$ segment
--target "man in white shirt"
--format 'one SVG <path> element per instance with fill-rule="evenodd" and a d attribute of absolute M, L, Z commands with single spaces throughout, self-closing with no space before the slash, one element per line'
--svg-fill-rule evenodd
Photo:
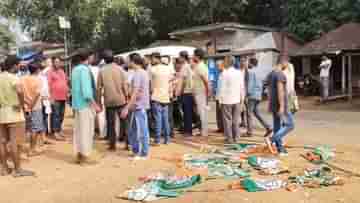
<path fill-rule="evenodd" d="M 230 144 L 236 142 L 237 138 L 240 134 L 239 122 L 242 106 L 242 97 L 246 97 L 241 90 L 245 89 L 245 84 L 240 78 L 244 77 L 242 72 L 234 67 L 235 62 L 235 58 L 231 56 L 225 57 L 225 69 L 222 73 L 220 80 L 221 85 L 219 91 L 219 100 L 222 106 L 223 117 L 224 125 L 224 132 L 226 139 L 226 143 Z"/>
<path fill-rule="evenodd" d="M 324 56 L 322 57 L 322 61 L 319 67 L 320 69 L 320 78 L 322 90 L 321 93 L 321 101 L 323 102 L 327 100 L 329 95 L 329 80 L 330 70 L 332 66 L 332 62 L 328 57 Z"/>

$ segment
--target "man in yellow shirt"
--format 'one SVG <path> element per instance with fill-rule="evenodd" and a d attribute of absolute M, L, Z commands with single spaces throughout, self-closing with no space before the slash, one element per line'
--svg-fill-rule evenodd
<path fill-rule="evenodd" d="M 24 95 L 20 84 L 16 75 L 19 63 L 19 60 L 14 56 L 9 56 L 4 63 L 3 71 L 0 75 L 0 148 L 0 176 L 8 175 L 11 171 L 7 163 L 7 155 L 9 155 L 14 165 L 14 169 L 13 173 L 14 177 L 32 176 L 35 174 L 29 171 L 23 170 L 20 165 L 20 154 L 23 143 L 25 139 L 25 127 L 24 116 L 22 109 L 24 102 Z M 10 150 L 8 153 L 7 146 L 10 145 Z"/>
<path fill-rule="evenodd" d="M 171 82 L 173 79 L 174 74 L 174 70 L 165 65 L 161 63 L 161 57 L 160 53 L 152 53 L 152 59 L 153 65 L 150 72 L 151 74 L 151 90 L 152 94 L 151 98 L 152 102 L 152 108 L 155 119 L 155 144 L 158 145 L 160 144 L 160 138 L 163 131 L 164 138 L 164 144 L 168 144 L 170 140 L 170 130 L 168 108 L 170 102 L 171 90 Z"/>

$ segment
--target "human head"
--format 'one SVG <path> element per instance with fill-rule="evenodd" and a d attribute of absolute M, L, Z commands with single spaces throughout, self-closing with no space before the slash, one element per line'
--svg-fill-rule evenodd
<path fill-rule="evenodd" d="M 83 48 L 81 48 L 77 50 L 76 56 L 78 60 L 79 63 L 82 64 L 89 64 L 89 58 L 92 54 L 92 53 L 89 49 Z"/>
<path fill-rule="evenodd" d="M 240 69 L 247 69 L 248 67 L 248 59 L 245 57 L 244 57 L 240 59 Z"/>
<path fill-rule="evenodd" d="M 165 65 L 169 65 L 171 60 L 169 56 L 164 56 L 162 57 L 161 58 L 161 63 Z"/>
<path fill-rule="evenodd" d="M 131 53 L 129 57 L 130 61 L 130 68 L 133 69 L 137 69 L 142 68 L 143 64 L 143 60 L 141 56 L 137 53 L 133 53 L 132 55 Z"/>
<path fill-rule="evenodd" d="M 224 60 L 224 68 L 227 69 L 234 66 L 236 61 L 235 57 L 233 56 L 226 56 Z"/>
<path fill-rule="evenodd" d="M 145 55 L 144 57 L 144 61 L 145 65 L 148 65 L 152 63 L 152 59 L 151 55 Z"/>
<path fill-rule="evenodd" d="M 323 61 L 328 60 L 328 57 L 325 55 L 323 55 L 322 58 Z"/>
<path fill-rule="evenodd" d="M 159 52 L 154 52 L 154 54 L 153 52 L 151 56 L 152 58 L 152 62 L 155 66 L 156 65 L 161 63 L 161 56 Z"/>
<path fill-rule="evenodd" d="M 125 60 L 124 57 L 118 57 L 114 59 L 114 61 L 117 65 L 122 66 L 126 65 L 125 64 Z"/>
<path fill-rule="evenodd" d="M 103 51 L 102 56 L 106 64 L 109 64 L 114 62 L 114 55 L 112 50 L 108 49 L 107 49 Z"/>
<path fill-rule="evenodd" d="M 187 51 L 181 51 L 179 54 L 179 59 L 180 63 L 185 63 L 185 62 L 189 63 L 190 61 L 189 55 Z"/>
<path fill-rule="evenodd" d="M 204 60 L 205 58 L 205 51 L 203 49 L 197 48 L 199 49 L 195 49 L 194 52 L 194 58 L 196 62 L 199 62 Z"/>
<path fill-rule="evenodd" d="M 63 67 L 63 61 L 58 57 L 53 57 L 52 60 L 53 65 L 54 69 L 59 69 Z"/>
<path fill-rule="evenodd" d="M 218 69 L 221 73 L 225 68 L 225 66 L 224 62 L 225 64 L 224 60 L 217 60 L 216 63 Z"/>
<path fill-rule="evenodd" d="M 249 61 L 249 68 L 251 69 L 258 66 L 258 60 L 255 58 L 251 58 Z"/>
<path fill-rule="evenodd" d="M 30 63 L 28 67 L 28 69 L 30 73 L 30 74 L 35 75 L 37 74 L 43 69 L 41 63 L 37 62 L 32 62 L 34 63 Z"/>
<path fill-rule="evenodd" d="M 14 55 L 11 55 L 9 56 L 5 59 L 4 64 L 3 71 L 9 72 L 11 73 L 15 73 L 18 69 L 18 67 L 20 63 L 20 59 L 18 58 Z"/>
<path fill-rule="evenodd" d="M 49 57 L 45 59 L 45 64 L 43 64 L 47 67 L 53 67 L 53 62 L 52 58 Z"/>

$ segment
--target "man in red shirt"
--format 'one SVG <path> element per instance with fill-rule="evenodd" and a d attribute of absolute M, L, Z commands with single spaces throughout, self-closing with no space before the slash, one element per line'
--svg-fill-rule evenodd
<path fill-rule="evenodd" d="M 62 133 L 62 126 L 64 118 L 66 101 L 68 97 L 68 93 L 69 89 L 68 84 L 68 79 L 63 69 L 63 62 L 58 58 L 53 58 L 53 65 L 54 63 L 53 69 L 49 70 L 48 75 L 49 88 L 51 104 L 52 112 L 50 120 L 51 120 L 50 127 L 54 137 L 57 140 L 64 140 L 65 138 Z"/>

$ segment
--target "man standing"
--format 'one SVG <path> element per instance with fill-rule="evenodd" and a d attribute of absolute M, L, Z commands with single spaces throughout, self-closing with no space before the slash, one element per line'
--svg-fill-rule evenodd
<path fill-rule="evenodd" d="M 218 130 L 216 131 L 219 133 L 223 133 L 224 131 L 223 119 L 221 105 L 219 100 L 220 98 L 220 90 L 222 79 L 221 80 L 222 74 L 222 73 L 224 70 L 224 62 L 222 61 L 217 61 L 217 67 L 219 71 L 219 77 L 217 82 L 216 97 L 216 118 Z"/>
<path fill-rule="evenodd" d="M 170 67 L 165 65 L 161 63 L 161 58 L 160 53 L 153 53 L 152 56 L 153 65 L 151 69 L 151 76 L 152 108 L 155 119 L 155 144 L 160 146 L 160 139 L 163 132 L 164 139 L 164 144 L 168 144 L 170 141 L 170 135 L 169 112 L 169 108 L 171 89 L 170 84 L 171 86 L 171 80 L 173 80 L 174 71 Z"/>
<path fill-rule="evenodd" d="M 129 131 L 129 139 L 134 155 L 134 160 L 142 160 L 147 158 L 149 151 L 149 131 L 147 115 L 147 111 L 150 107 L 149 83 L 149 76 L 147 72 L 142 68 L 143 64 L 143 61 L 140 55 L 136 53 L 130 55 L 130 68 L 134 70 L 131 83 L 131 91 L 132 89 L 131 97 L 127 105 L 123 109 L 121 113 L 121 118 L 124 119 L 128 116 L 130 110 L 131 111 Z"/>
<path fill-rule="evenodd" d="M 43 84 L 41 80 L 38 75 L 39 75 L 41 68 L 41 64 L 37 63 L 33 63 L 28 66 L 30 74 L 21 78 L 20 82 L 23 89 L 24 97 L 24 105 L 26 124 L 26 130 L 30 135 L 30 151 L 31 149 L 30 155 L 34 156 L 39 154 L 41 152 L 37 148 L 39 138 L 42 138 L 45 132 L 45 128 L 43 120 L 42 101 L 41 93 Z"/>
<path fill-rule="evenodd" d="M 124 70 L 115 63 L 113 53 L 111 50 L 105 50 L 103 54 L 103 58 L 106 64 L 99 73 L 98 77 L 97 94 L 97 102 L 102 105 L 102 97 L 104 97 L 104 104 L 106 108 L 107 135 L 109 142 L 109 150 L 114 151 L 116 150 L 116 139 L 117 137 L 115 127 L 116 115 L 119 114 L 126 103 L 126 96 L 128 95 L 127 80 Z M 126 130 L 124 125 L 120 125 L 120 131 Z M 121 119 L 121 123 L 126 122 L 126 119 Z"/>
<path fill-rule="evenodd" d="M 240 82 L 240 95 L 241 95 L 240 99 L 242 109 L 241 110 L 241 118 L 240 127 L 247 127 L 248 132 L 247 133 L 245 136 L 250 137 L 251 135 L 249 131 L 248 118 L 248 114 L 249 114 L 247 105 L 248 105 L 246 100 L 247 92 L 248 71 L 248 59 L 246 58 L 242 58 L 240 62 L 240 73 L 241 73 L 239 78 Z"/>
<path fill-rule="evenodd" d="M 320 68 L 320 72 L 321 90 L 322 88 L 321 95 L 321 102 L 325 102 L 328 100 L 329 92 L 329 88 L 330 82 L 329 78 L 330 74 L 330 70 L 332 66 L 332 62 L 327 56 L 323 56 L 322 59 L 322 61 L 319 67 Z"/>
<path fill-rule="evenodd" d="M 95 120 L 96 112 L 99 111 L 99 108 L 95 102 L 95 81 L 89 68 L 89 57 L 91 54 L 89 50 L 83 49 L 79 49 L 77 55 L 79 64 L 73 68 L 71 80 L 72 82 L 72 106 L 74 110 L 75 114 L 74 125 L 74 139 L 73 137 L 74 150 L 77 156 L 77 163 L 82 164 L 87 162 L 90 155 L 92 151 L 95 124 Z"/>
<path fill-rule="evenodd" d="M 51 127 L 51 131 L 53 135 L 56 140 L 66 140 L 62 132 L 62 127 L 64 119 L 65 110 L 67 97 L 68 97 L 68 93 L 69 89 L 68 84 L 68 79 L 63 69 L 63 62 L 58 58 L 54 58 L 53 61 L 54 65 L 52 69 L 48 73 L 48 78 L 51 102 L 52 112 L 50 120 Z"/>
<path fill-rule="evenodd" d="M 105 125 L 106 120 L 105 115 L 105 111 L 101 112 L 96 115 L 95 128 L 95 132 L 96 132 L 98 137 L 101 138 L 106 138 L 105 134 L 106 130 L 106 123 Z M 100 72 L 100 68 L 98 65 L 98 57 L 94 52 L 89 58 L 89 67 L 93 76 L 94 80 L 95 80 L 95 84 L 97 84 L 99 72 Z M 101 102 L 98 103 L 101 104 L 103 103 L 103 96 L 101 99 Z M 104 108 L 102 105 L 101 108 Z"/>
<path fill-rule="evenodd" d="M 241 93 L 240 89 L 242 88 L 241 83 L 241 71 L 234 67 L 235 62 L 235 58 L 231 56 L 227 56 L 225 59 L 225 69 L 222 73 L 220 80 L 221 85 L 219 92 L 219 100 L 222 105 L 222 112 L 224 127 L 224 133 L 226 138 L 226 143 L 230 144 L 232 143 L 236 143 L 239 135 L 240 137 L 240 131 L 239 122 L 241 110 Z"/>
<path fill-rule="evenodd" d="M 22 150 L 22 146 L 25 140 L 25 133 L 24 116 L 22 111 L 24 103 L 24 96 L 21 85 L 19 83 L 16 74 L 19 64 L 19 60 L 14 56 L 8 56 L 4 63 L 2 71 L 0 74 L 0 145 L 0 176 L 8 175 L 11 171 L 7 163 L 8 155 L 14 164 L 14 169 L 13 173 L 14 177 L 33 176 L 33 172 L 28 171 L 21 169 L 21 161 L 20 154 Z"/>
<path fill-rule="evenodd" d="M 204 62 L 205 57 L 205 53 L 204 50 L 200 49 L 195 49 L 192 63 L 193 73 L 193 92 L 196 104 L 198 114 L 199 114 L 201 122 L 201 134 L 199 135 L 206 137 L 208 136 L 208 97 L 210 93 L 209 83 L 208 78 L 208 68 L 206 64 Z"/>
<path fill-rule="evenodd" d="M 248 73 L 248 86 L 247 84 L 248 108 L 249 113 L 248 116 L 248 129 L 249 129 L 248 133 L 252 135 L 253 127 L 253 117 L 254 115 L 257 119 L 266 130 L 265 137 L 271 135 L 272 131 L 271 127 L 270 126 L 264 119 L 261 115 L 259 111 L 259 105 L 262 99 L 263 88 L 263 84 L 261 79 L 259 77 L 255 69 L 257 68 L 258 64 L 258 60 L 254 58 L 251 58 Z"/>
<path fill-rule="evenodd" d="M 184 129 L 184 136 L 187 137 L 193 136 L 192 135 L 193 111 L 194 101 L 192 89 L 193 89 L 193 72 L 190 65 L 190 59 L 187 51 L 181 51 L 180 54 L 179 60 L 182 65 L 182 69 L 183 75 L 181 82 L 181 87 L 179 91 L 182 96 L 183 109 L 184 117 L 183 121 Z"/>
<path fill-rule="evenodd" d="M 274 125 L 273 126 L 274 134 L 271 138 L 271 142 L 275 143 L 278 153 L 280 153 L 280 156 L 286 156 L 287 152 L 283 145 L 283 138 L 290 132 L 294 129 L 294 125 L 293 116 L 290 112 L 288 107 L 287 86 L 287 82 L 286 77 L 283 72 L 287 67 L 281 64 L 278 64 L 275 69 L 269 74 L 268 79 L 270 100 L 270 112 L 272 112 Z"/>

